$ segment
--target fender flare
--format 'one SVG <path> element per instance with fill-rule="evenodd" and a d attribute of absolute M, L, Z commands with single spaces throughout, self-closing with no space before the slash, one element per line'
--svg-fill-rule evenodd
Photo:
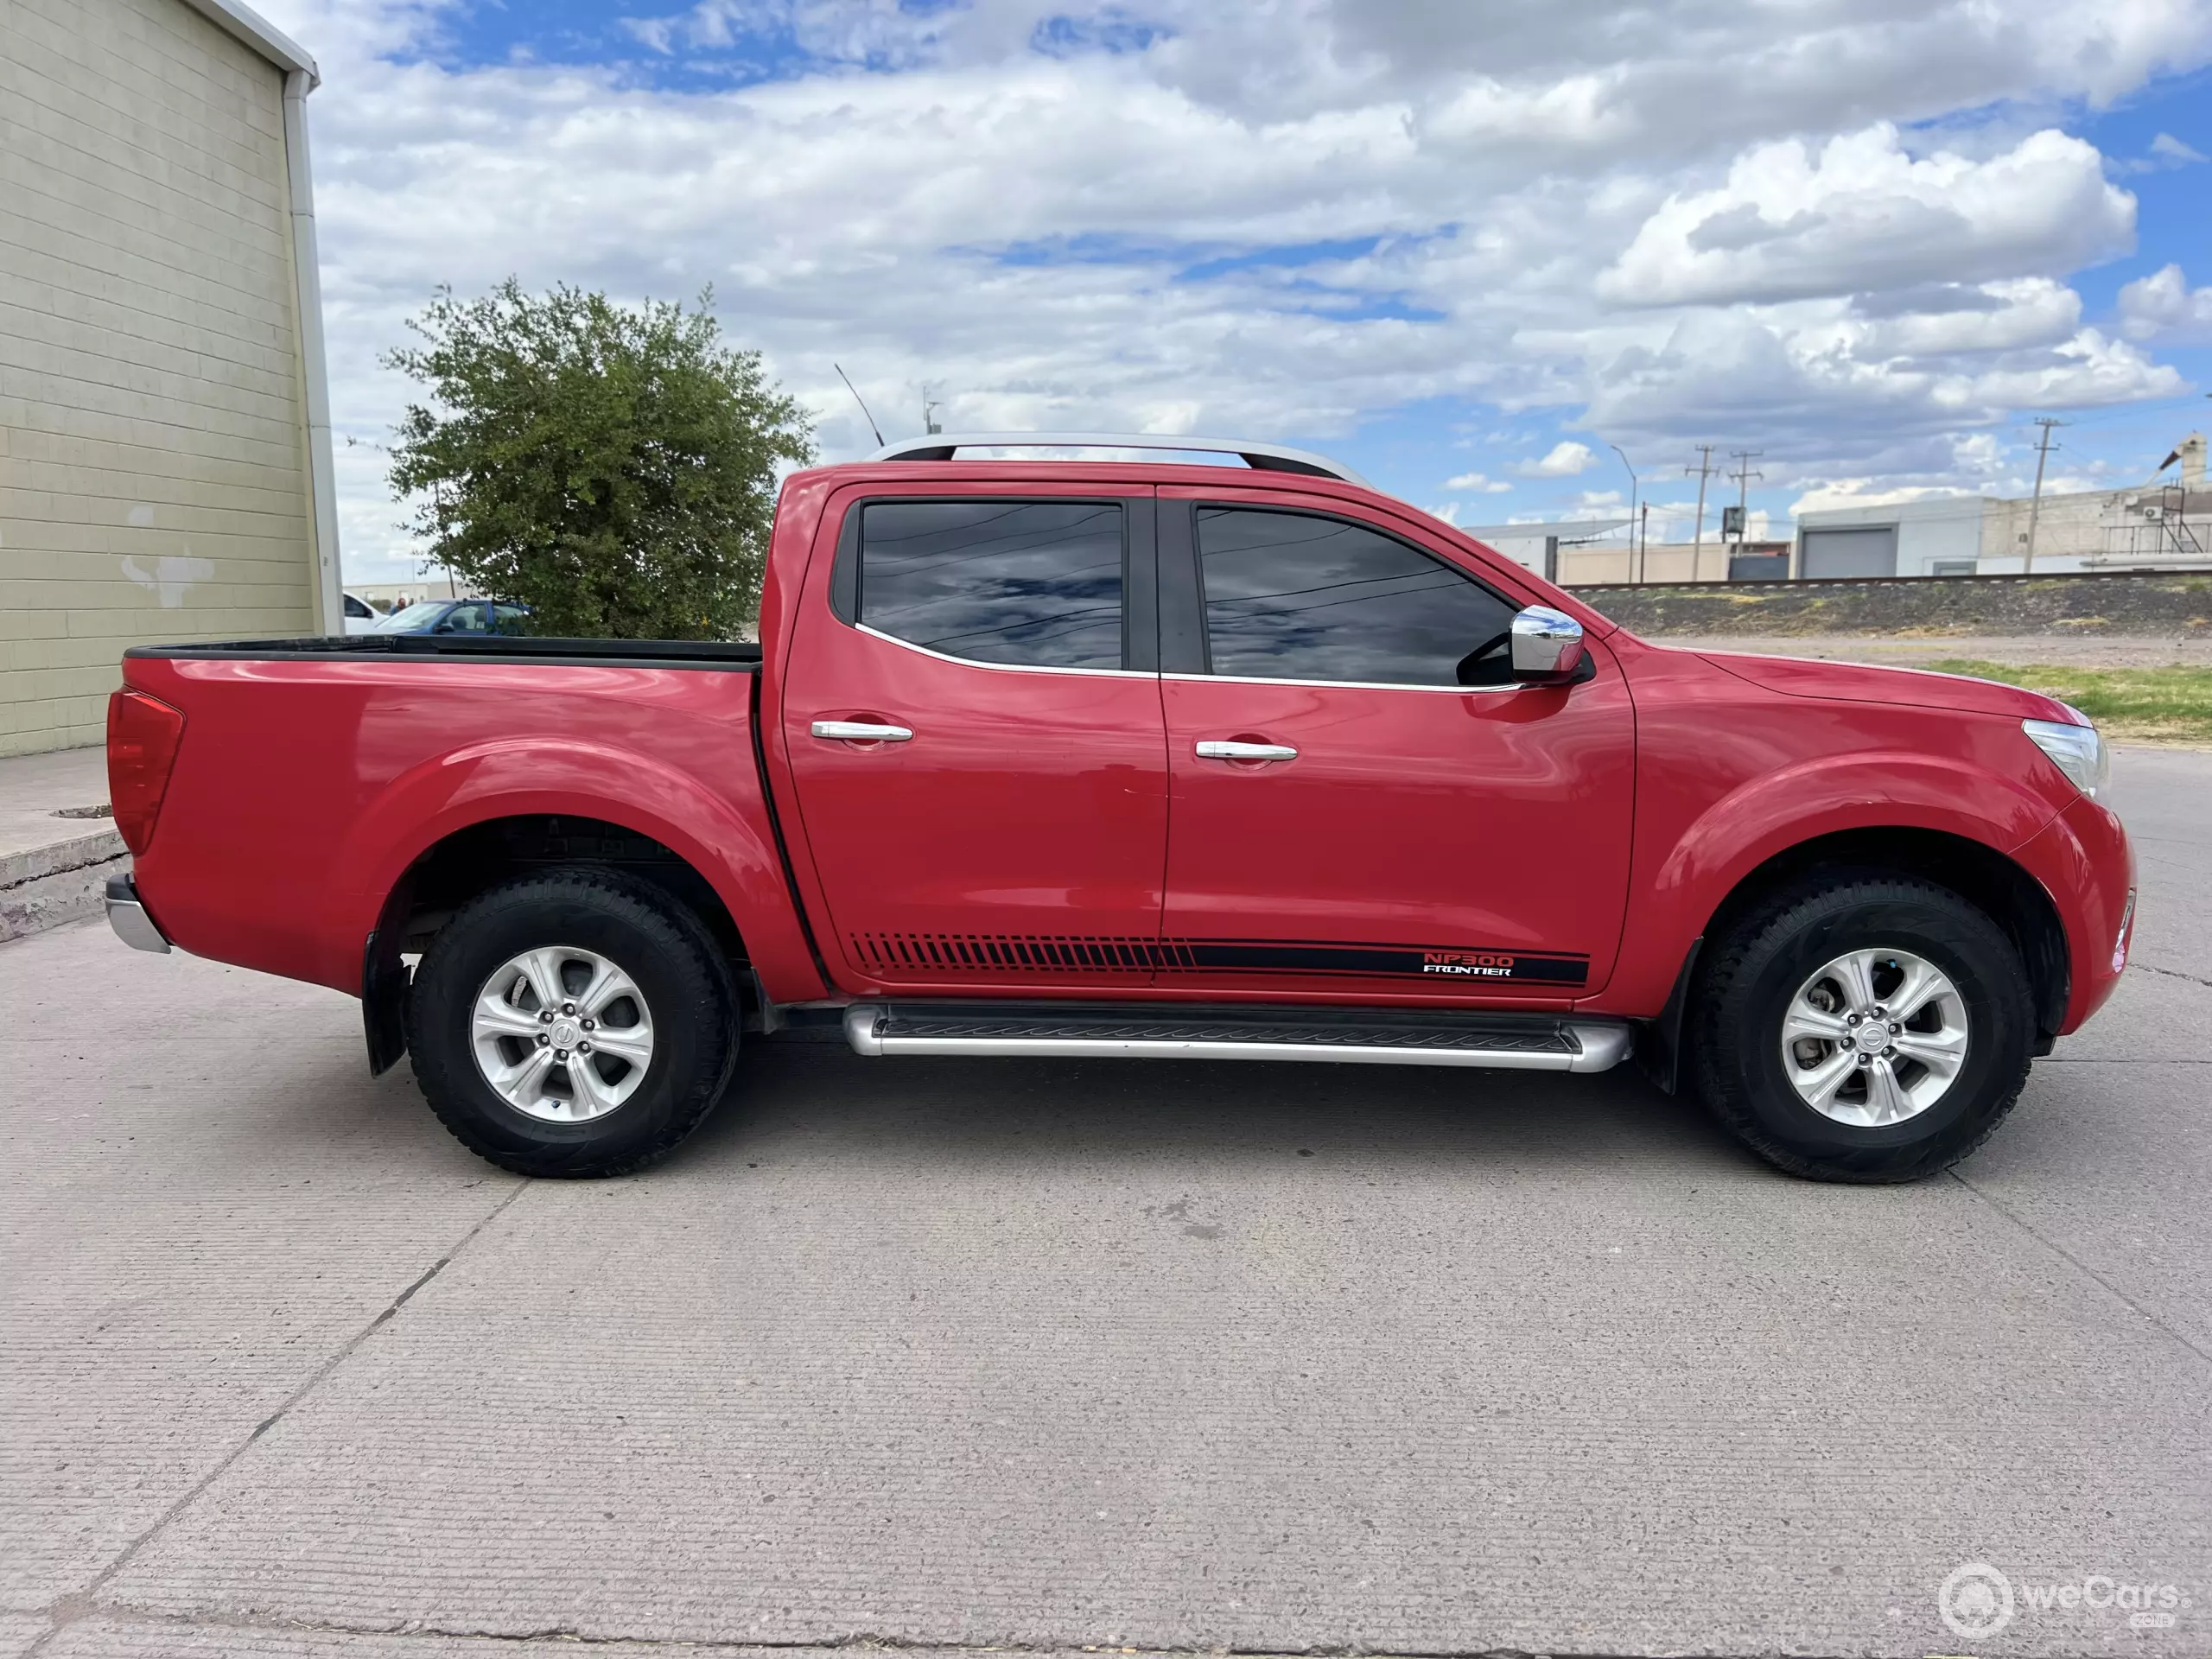
<path fill-rule="evenodd" d="M 1877 830 L 1925 830 L 1975 842 L 2018 864 L 2017 852 L 2057 817 L 2062 808 L 2027 785 L 1988 770 L 1942 757 L 1906 751 L 1872 751 L 1803 760 L 1758 776 L 1706 806 L 1665 851 L 1648 880 L 1638 880 L 1622 957 L 1645 964 L 1632 994 L 1636 1004 L 1654 1009 L 1671 993 L 1687 955 L 1727 899 L 1763 865 L 1801 845 L 1842 832 Z"/>
<path fill-rule="evenodd" d="M 677 768 L 634 751 L 598 742 L 531 738 L 489 741 L 432 757 L 392 779 L 349 830 L 334 862 L 338 869 L 359 872 L 357 882 L 335 893 L 327 938 L 359 942 L 382 928 L 386 907 L 410 868 L 427 851 L 458 831 L 502 817 L 543 815 L 598 819 L 656 840 L 689 863 L 718 895 L 743 938 L 788 920 L 791 904 L 763 809 L 759 823 Z M 364 962 L 342 963 L 346 978 L 365 969 Z"/>

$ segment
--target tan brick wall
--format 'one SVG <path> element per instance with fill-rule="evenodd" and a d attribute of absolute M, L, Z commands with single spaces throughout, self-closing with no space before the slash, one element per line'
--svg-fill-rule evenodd
<path fill-rule="evenodd" d="M 0 0 L 0 755 L 99 742 L 122 650 L 137 642 L 305 633 L 315 627 L 313 533 L 291 252 L 280 70 L 177 0 Z"/>

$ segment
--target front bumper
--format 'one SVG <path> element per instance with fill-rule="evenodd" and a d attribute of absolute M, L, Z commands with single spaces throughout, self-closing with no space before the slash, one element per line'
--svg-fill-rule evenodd
<path fill-rule="evenodd" d="M 129 874 L 110 877 L 105 885 L 105 912 L 111 928 L 118 937 L 134 949 L 165 954 L 172 950 L 171 944 L 151 917 L 137 893 L 133 880 Z"/>
<path fill-rule="evenodd" d="M 2069 804 L 2050 825 L 2015 852 L 2015 859 L 2041 883 L 2054 902 L 2069 944 L 2069 996 L 2058 1035 L 2074 1032 L 2110 996 L 2124 970 L 2123 928 L 2133 933 L 2132 902 L 2136 887 L 2133 854 L 2120 820 L 2106 807 L 2084 797 Z"/>

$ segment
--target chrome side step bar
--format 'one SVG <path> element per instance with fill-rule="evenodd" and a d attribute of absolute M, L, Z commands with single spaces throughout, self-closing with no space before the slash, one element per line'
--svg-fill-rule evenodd
<path fill-rule="evenodd" d="M 842 1023 L 849 1046 L 862 1056 L 949 1055 L 1050 1058 L 1135 1058 L 1267 1060 L 1435 1065 L 1587 1073 L 1608 1071 L 1630 1054 L 1633 1033 L 1628 1022 L 1599 1018 L 1433 1014 L 1423 1011 L 1241 1007 L 1234 1009 L 1120 1005 L 861 1002 L 846 1008 Z"/>

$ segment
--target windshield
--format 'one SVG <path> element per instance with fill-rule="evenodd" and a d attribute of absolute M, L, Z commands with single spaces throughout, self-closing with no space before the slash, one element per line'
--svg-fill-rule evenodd
<path fill-rule="evenodd" d="M 411 605 L 379 621 L 375 627 L 375 632 L 410 632 L 430 626 L 448 608 L 449 601 L 434 602 L 424 601 Z"/>

